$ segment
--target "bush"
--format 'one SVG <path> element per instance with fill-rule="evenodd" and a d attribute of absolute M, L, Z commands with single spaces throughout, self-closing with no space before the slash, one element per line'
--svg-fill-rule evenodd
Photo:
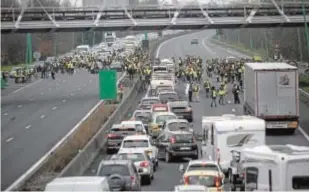
<path fill-rule="evenodd" d="M 299 76 L 299 86 L 302 87 L 309 87 L 309 75 L 305 75 L 303 74 Z"/>

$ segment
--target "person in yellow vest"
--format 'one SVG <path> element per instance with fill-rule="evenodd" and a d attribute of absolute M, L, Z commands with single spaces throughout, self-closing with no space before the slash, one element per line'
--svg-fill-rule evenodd
<path fill-rule="evenodd" d="M 222 105 L 224 105 L 224 99 L 225 93 L 224 86 L 221 86 L 218 91 L 219 99 L 218 103 Z"/>
<path fill-rule="evenodd" d="M 199 84 L 196 83 L 193 87 L 193 94 L 196 99 L 196 103 L 197 102 L 201 101 L 199 99 L 199 94 L 200 88 Z"/>
<path fill-rule="evenodd" d="M 216 108 L 217 106 L 216 100 L 217 96 L 217 91 L 213 85 L 211 88 L 211 100 L 212 98 L 211 103 L 211 107 L 213 107 L 213 104 Z"/>

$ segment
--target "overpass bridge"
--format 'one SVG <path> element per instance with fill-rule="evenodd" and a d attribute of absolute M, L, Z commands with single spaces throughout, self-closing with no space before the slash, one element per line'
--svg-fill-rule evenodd
<path fill-rule="evenodd" d="M 104 10 L 100 7 L 64 8 L 47 7 L 35 8 L 1 8 L 1 33 L 51 32 L 91 31 L 94 30 L 115 31 L 132 30 L 163 30 L 196 29 L 229 28 L 251 28 L 274 27 L 294 27 L 303 26 L 306 19 L 304 12 L 309 17 L 309 2 L 304 3 L 293 2 L 286 3 L 281 8 L 275 3 L 267 3 L 256 5 L 241 4 L 237 5 L 230 5 L 219 7 L 193 6 L 184 8 L 172 7 L 161 8 L 157 6 L 110 8 Z"/>

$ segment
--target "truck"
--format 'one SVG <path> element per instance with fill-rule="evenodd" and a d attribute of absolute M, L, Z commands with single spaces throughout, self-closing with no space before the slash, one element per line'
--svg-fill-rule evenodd
<path fill-rule="evenodd" d="M 243 109 L 245 115 L 251 115 L 266 120 L 266 128 L 267 132 L 283 134 L 293 134 L 299 125 L 299 101 L 298 72 L 297 68 L 286 63 L 279 63 L 266 62 L 262 63 L 245 63 L 244 70 L 244 100 Z"/>
<path fill-rule="evenodd" d="M 116 33 L 114 32 L 106 32 L 104 35 L 104 43 L 105 41 L 110 48 L 116 41 L 117 37 L 116 38 Z"/>

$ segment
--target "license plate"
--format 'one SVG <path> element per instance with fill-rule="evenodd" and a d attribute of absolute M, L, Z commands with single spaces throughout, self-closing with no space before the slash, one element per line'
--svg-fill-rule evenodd
<path fill-rule="evenodd" d="M 181 147 L 180 150 L 190 150 L 192 148 L 188 147 Z"/>
<path fill-rule="evenodd" d="M 284 123 L 268 123 L 267 126 L 267 128 L 288 128 L 288 124 Z"/>

